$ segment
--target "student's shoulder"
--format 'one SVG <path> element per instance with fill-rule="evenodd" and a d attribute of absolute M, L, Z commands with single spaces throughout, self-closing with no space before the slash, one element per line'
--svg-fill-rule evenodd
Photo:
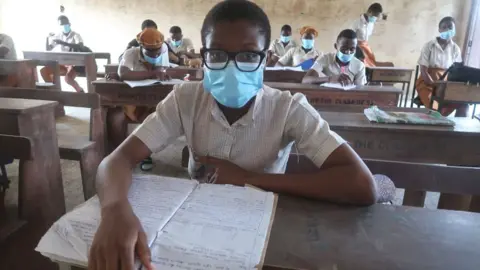
<path fill-rule="evenodd" d="M 333 62 L 335 59 L 336 54 L 334 53 L 327 53 L 321 54 L 321 52 L 318 53 L 320 53 L 318 59 L 317 57 L 317 62 L 328 63 Z"/>
<path fill-rule="evenodd" d="M 123 55 L 123 59 L 133 59 L 139 56 L 140 48 L 138 47 L 133 47 L 126 50 Z"/>
<path fill-rule="evenodd" d="M 362 61 L 355 57 L 353 57 L 350 64 L 356 69 L 354 70 L 360 70 L 365 69 L 365 65 Z"/>

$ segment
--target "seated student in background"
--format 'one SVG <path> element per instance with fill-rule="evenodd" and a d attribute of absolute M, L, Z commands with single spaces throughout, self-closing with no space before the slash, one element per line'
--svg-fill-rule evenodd
<path fill-rule="evenodd" d="M 167 40 L 168 43 L 171 47 L 174 53 L 181 56 L 185 55 L 193 57 L 193 55 L 195 52 L 192 41 L 188 38 L 184 38 L 182 32 L 181 28 L 178 26 L 172 26 L 170 29 L 170 36 Z"/>
<path fill-rule="evenodd" d="M 144 231 L 127 198 L 132 179 L 132 169 L 140 161 L 154 152 L 161 151 L 178 137 L 185 136 L 190 149 L 196 155 L 190 155 L 189 172 L 194 176 L 197 165 L 206 164 L 215 168 L 215 183 L 243 186 L 249 184 L 268 191 L 320 200 L 358 205 L 370 205 L 376 202 L 376 186 L 373 176 L 360 158 L 341 137 L 329 129 L 329 125 L 309 103 L 303 94 L 292 95 L 287 91 L 279 91 L 263 84 L 263 77 L 266 53 L 270 45 L 271 27 L 265 12 L 253 2 L 242 0 L 219 1 L 206 16 L 201 31 L 205 76 L 203 82 L 193 82 L 179 85 L 157 106 L 157 110 L 119 147 L 100 164 L 96 179 L 102 212 L 100 224 L 90 250 L 89 269 L 106 269 L 107 264 L 113 269 L 133 269 L 135 256 L 148 269 L 153 269 L 149 250 Z M 318 172 L 299 175 L 284 175 L 293 142 L 301 153 L 310 158 L 319 168 Z"/>
<path fill-rule="evenodd" d="M 268 51 L 267 66 L 275 66 L 279 59 L 285 55 L 290 49 L 297 47 L 297 43 L 292 39 L 292 29 L 290 25 L 284 25 L 281 29 L 280 38 L 273 41 Z"/>
<path fill-rule="evenodd" d="M 416 88 L 421 101 L 428 109 L 430 106 L 430 99 L 434 86 L 434 82 L 439 80 L 446 70 L 455 62 L 462 62 L 461 52 L 460 47 L 452 40 L 456 33 L 455 20 L 451 17 L 444 17 L 439 24 L 439 36 L 426 44 L 423 48 L 418 62 L 421 74 L 416 83 Z M 441 113 L 446 116 L 451 114 L 455 109 L 456 111 L 455 117 L 467 117 L 468 105 L 464 104 L 450 104 L 442 109 Z"/>
<path fill-rule="evenodd" d="M 383 7 L 378 3 L 373 3 L 368 9 L 366 13 L 362 14 L 358 20 L 356 20 L 353 26 L 353 30 L 356 32 L 359 44 L 359 46 L 362 50 L 365 57 L 364 62 L 367 67 L 373 67 L 377 66 L 377 62 L 374 54 L 368 43 L 368 41 L 373 32 L 375 23 L 382 17 Z"/>
<path fill-rule="evenodd" d="M 120 80 L 133 80 L 156 79 L 164 80 L 169 78 L 164 71 L 164 67 L 168 67 L 168 48 L 164 41 L 164 36 L 157 30 L 153 28 L 146 28 L 136 37 L 140 46 L 131 48 L 125 52 L 119 65 L 118 74 Z M 124 108 L 125 115 L 132 121 L 138 123 L 142 122 L 148 115 L 154 111 L 154 108 L 143 106 L 126 105 Z M 146 158 L 141 164 L 141 170 L 149 170 L 153 167 L 153 162 L 151 158 Z"/>
<path fill-rule="evenodd" d="M 65 16 L 58 16 L 58 22 L 60 26 L 60 32 L 53 36 L 48 36 L 48 42 L 46 50 L 56 52 L 67 52 L 80 51 L 84 46 L 82 37 L 77 33 L 71 30 L 71 25 L 68 18 Z M 76 72 L 74 66 L 68 66 L 60 65 L 60 75 L 65 77 L 65 82 L 70 85 L 78 92 L 85 92 L 75 80 L 76 76 Z M 54 70 L 49 67 L 43 67 L 40 71 L 42 77 L 45 82 L 53 82 Z"/>
<path fill-rule="evenodd" d="M 291 49 L 283 56 L 279 59 L 276 65 L 279 66 L 287 66 L 296 67 L 307 61 L 311 60 L 315 61 L 321 54 L 315 48 L 315 40 L 318 36 L 318 31 L 311 27 L 305 25 L 300 31 L 302 45 Z"/>
<path fill-rule="evenodd" d="M 339 83 L 345 86 L 354 84 L 358 86 L 365 85 L 366 83 L 365 65 L 359 60 L 355 56 L 357 48 L 357 37 L 355 31 L 347 29 L 341 32 L 338 36 L 333 48 L 337 49 L 336 53 L 331 53 L 325 54 L 317 60 L 311 69 L 307 73 L 303 79 L 302 83 L 317 84 L 328 82 L 335 83 Z"/>
<path fill-rule="evenodd" d="M 0 60 L 16 60 L 17 58 L 16 52 L 13 40 L 11 37 L 5 34 L 0 33 Z M 0 73 L 0 86 L 9 87 L 14 87 L 18 86 L 18 79 L 16 75 L 1 75 Z"/>

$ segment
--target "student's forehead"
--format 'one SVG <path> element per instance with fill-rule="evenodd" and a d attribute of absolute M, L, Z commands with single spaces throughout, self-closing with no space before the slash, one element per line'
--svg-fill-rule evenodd
<path fill-rule="evenodd" d="M 265 44 L 265 35 L 261 31 L 259 27 L 247 21 L 236 21 L 234 22 L 224 22 L 215 24 L 208 33 L 205 38 L 207 48 L 221 48 L 227 50 L 233 47 L 248 47 L 251 49 L 262 50 Z"/>
<path fill-rule="evenodd" d="M 338 40 L 338 45 L 343 46 L 355 46 L 355 43 L 356 39 L 353 39 L 342 37 Z"/>
<path fill-rule="evenodd" d="M 447 22 L 443 22 L 440 26 L 441 28 L 445 28 L 449 27 L 454 26 L 455 23 L 452 21 L 445 21 Z"/>

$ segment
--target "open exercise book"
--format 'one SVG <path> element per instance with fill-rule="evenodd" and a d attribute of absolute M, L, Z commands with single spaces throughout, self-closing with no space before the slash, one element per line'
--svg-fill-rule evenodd
<path fill-rule="evenodd" d="M 258 190 L 254 188 L 207 184 L 200 184 L 195 181 L 147 175 L 135 176 L 129 195 L 129 200 L 147 235 L 151 250 L 153 264 L 159 269 L 261 269 L 276 206 L 276 194 Z M 52 260 L 79 266 L 87 266 L 89 250 L 100 221 L 100 207 L 98 197 L 95 196 L 58 220 L 41 239 L 36 250 Z"/>
<path fill-rule="evenodd" d="M 366 109 L 364 111 L 365 116 L 372 122 L 383 124 L 402 124 L 425 125 L 454 126 L 455 126 L 455 122 L 441 115 L 439 112 L 430 110 L 423 112 L 404 112 L 386 111 L 379 109 L 376 105 Z"/>
<path fill-rule="evenodd" d="M 174 85 L 184 83 L 184 81 L 179 79 L 172 79 L 163 81 L 154 79 L 148 79 L 144 80 L 134 81 L 129 81 L 127 80 L 123 82 L 127 84 L 132 88 L 139 87 L 148 86 L 156 84 L 169 85 Z"/>

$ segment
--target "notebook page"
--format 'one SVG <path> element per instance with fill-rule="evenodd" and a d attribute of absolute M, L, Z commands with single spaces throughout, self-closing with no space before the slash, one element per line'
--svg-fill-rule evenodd
<path fill-rule="evenodd" d="M 343 86 L 339 83 L 325 83 L 320 86 L 331 88 L 341 89 L 346 90 L 350 90 L 356 88 L 356 86 L 355 85 L 351 85 Z"/>
<path fill-rule="evenodd" d="M 152 260 L 157 269 L 195 269 L 199 270 L 216 269 L 255 269 L 262 261 L 262 253 L 267 244 L 266 240 L 272 219 L 275 198 L 274 194 L 256 190 L 251 188 L 205 184 L 200 184 L 158 235 L 151 248 Z"/>
<path fill-rule="evenodd" d="M 141 223 L 147 235 L 149 242 L 152 243 L 156 236 L 157 231 L 162 228 L 182 204 L 199 183 L 195 181 L 148 175 L 139 175 L 134 177 L 129 193 L 128 197 L 134 211 Z M 42 239 L 36 249 L 46 256 L 53 255 L 63 257 L 69 260 L 84 262 L 86 264 L 90 248 L 99 225 L 101 216 L 99 198 L 95 196 L 84 204 L 80 206 L 64 216 L 56 222 Z M 64 252 L 65 246 L 69 246 L 71 250 Z M 65 242 L 59 244 L 58 237 Z M 72 256 L 72 251 L 77 255 Z"/>
<path fill-rule="evenodd" d="M 160 82 L 159 80 L 153 79 L 144 79 L 146 80 L 132 81 L 125 80 L 124 83 L 128 84 L 131 88 L 146 86 L 157 84 L 161 83 Z"/>

